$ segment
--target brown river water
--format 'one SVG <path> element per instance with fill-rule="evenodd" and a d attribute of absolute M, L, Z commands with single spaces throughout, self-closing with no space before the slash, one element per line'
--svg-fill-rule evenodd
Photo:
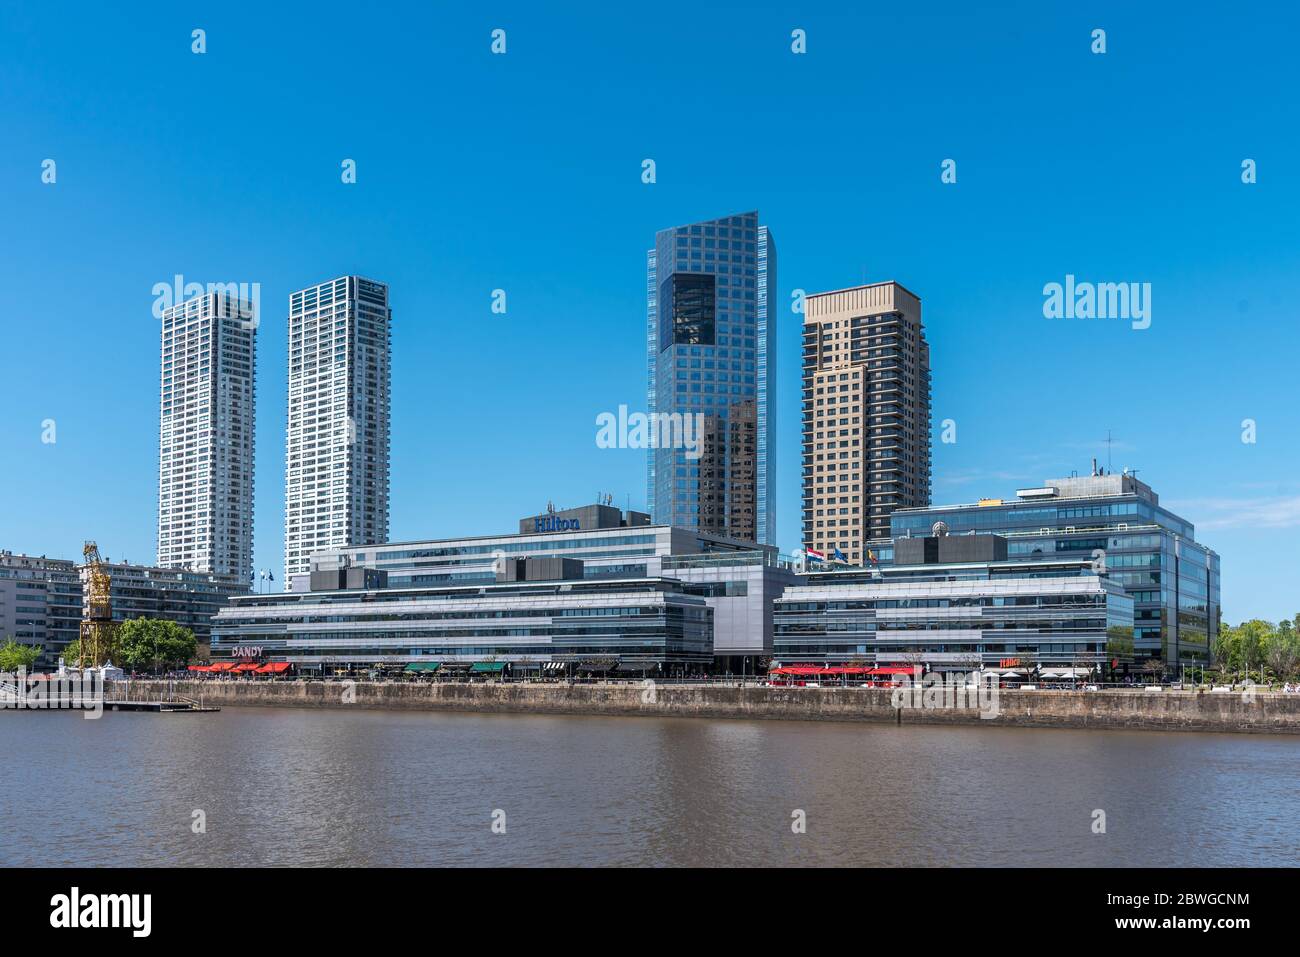
<path fill-rule="evenodd" d="M 538 866 L 542 865 L 1199 866 L 1300 864 L 1300 737 L 797 722 L 228 708 L 217 714 L 108 714 L 90 721 L 75 713 L 0 713 L 0 805 L 34 840 L 3 842 L 0 865 Z M 1094 833 L 1097 811 L 1104 812 L 1105 833 Z"/>

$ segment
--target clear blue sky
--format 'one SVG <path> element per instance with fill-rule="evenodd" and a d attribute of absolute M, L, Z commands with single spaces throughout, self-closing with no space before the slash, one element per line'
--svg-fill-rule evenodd
<path fill-rule="evenodd" d="M 608 489 L 621 504 L 644 505 L 644 453 L 595 447 L 596 414 L 645 404 L 645 253 L 657 228 L 757 208 L 779 247 L 779 537 L 787 551 L 799 545 L 799 318 L 789 311 L 790 294 L 895 278 L 921 296 L 933 362 L 934 502 L 970 501 L 1087 467 L 1113 429 L 1113 467 L 1133 467 L 1222 554 L 1224 616 L 1281 618 L 1300 610 L 1293 540 L 1300 520 L 1295 382 L 1300 253 L 1297 16 L 1260 7 L 1098 3 L 932 4 L 914 14 L 903 4 L 662 3 L 646 6 L 514 3 L 469 11 L 450 4 L 221 4 L 5 4 L 0 13 L 0 276 L 5 294 L 0 345 L 0 547 L 75 558 L 88 537 L 115 559 L 155 560 L 159 332 L 150 289 L 180 272 L 189 280 L 260 282 L 255 563 L 281 572 L 288 292 L 348 272 L 390 282 L 394 314 L 391 537 L 398 539 L 506 531 L 548 501 L 577 506 Z M 1152 283 L 1153 325 L 1043 318 L 1042 286 L 1065 277 Z M 957 420 L 957 443 L 939 443 L 938 422 Z M 507 54 L 490 54 L 490 31 L 507 30 Z M 340 183 L 342 159 L 358 161 L 358 183 Z M 1258 161 L 1258 184 L 1241 183 L 1242 159 Z M 507 290 L 508 314 L 491 313 L 491 290 Z M 642 159 L 656 159 L 658 183 L 641 184 Z M 792 29 L 807 30 L 807 54 L 790 52 Z M 1107 30 L 1107 53 L 1090 53 L 1092 29 Z M 57 160 L 57 184 L 40 183 L 43 159 Z M 957 160 L 957 184 L 939 182 L 945 158 Z M 207 53 L 191 53 L 192 29 L 207 30 Z M 1258 442 L 1240 441 L 1244 418 L 1257 420 Z M 57 421 L 57 443 L 40 443 L 45 418 Z"/>

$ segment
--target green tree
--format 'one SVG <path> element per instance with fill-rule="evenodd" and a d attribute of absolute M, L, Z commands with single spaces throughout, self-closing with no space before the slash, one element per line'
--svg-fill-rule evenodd
<path fill-rule="evenodd" d="M 1264 647 L 1264 658 L 1279 680 L 1290 680 L 1300 666 L 1300 636 L 1290 620 L 1283 620 L 1269 636 Z"/>
<path fill-rule="evenodd" d="M 118 634 L 118 645 L 123 663 L 133 668 L 145 668 L 157 670 L 166 665 L 185 664 L 195 655 L 197 648 L 196 638 L 190 630 L 170 620 L 141 618 L 129 620 L 123 623 Z"/>
<path fill-rule="evenodd" d="M 1277 625 L 1260 619 L 1252 619 L 1235 626 L 1223 622 L 1213 644 L 1214 664 L 1224 678 L 1231 680 L 1245 675 L 1259 677 L 1261 669 L 1267 667 L 1276 679 L 1287 680 L 1300 672 L 1300 632 L 1297 628 L 1300 614 L 1294 619 L 1281 621 Z"/>
<path fill-rule="evenodd" d="M 1253 672 L 1257 672 L 1265 662 L 1268 645 L 1276 629 L 1272 622 L 1256 619 L 1242 623 L 1239 627 L 1240 666 L 1248 676 Z"/>
<path fill-rule="evenodd" d="M 1219 631 L 1215 638 L 1212 650 L 1215 666 L 1223 677 L 1235 676 L 1240 667 L 1240 635 L 1237 627 L 1221 622 Z"/>
<path fill-rule="evenodd" d="M 62 650 L 59 656 L 63 658 L 64 662 L 67 667 L 72 667 L 76 666 L 80 659 L 81 647 L 80 637 L 69 642 Z"/>
<path fill-rule="evenodd" d="M 42 648 L 38 646 L 19 643 L 10 637 L 0 648 L 0 672 L 12 673 L 21 668 L 30 670 L 42 653 Z"/>
<path fill-rule="evenodd" d="M 1165 677 L 1166 671 L 1166 665 L 1164 661 L 1159 658 L 1153 657 L 1148 659 L 1141 665 L 1141 670 L 1146 676 L 1149 681 L 1153 683 L 1158 683 Z"/>

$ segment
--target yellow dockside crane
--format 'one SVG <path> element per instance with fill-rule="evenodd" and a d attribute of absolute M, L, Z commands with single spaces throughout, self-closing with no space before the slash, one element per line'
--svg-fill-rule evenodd
<path fill-rule="evenodd" d="M 87 600 L 86 604 L 87 612 L 80 625 L 80 653 L 78 664 L 80 668 L 97 667 L 108 662 L 115 650 L 117 625 L 112 618 L 110 578 L 95 542 L 87 541 L 83 549 L 86 573 L 85 585 Z"/>

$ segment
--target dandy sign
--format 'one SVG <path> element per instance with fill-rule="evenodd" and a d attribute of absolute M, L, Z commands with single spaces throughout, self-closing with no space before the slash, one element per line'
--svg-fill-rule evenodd
<path fill-rule="evenodd" d="M 260 658 L 263 654 L 263 650 L 262 646 L 237 646 L 231 649 L 231 656 L 238 658 Z"/>

